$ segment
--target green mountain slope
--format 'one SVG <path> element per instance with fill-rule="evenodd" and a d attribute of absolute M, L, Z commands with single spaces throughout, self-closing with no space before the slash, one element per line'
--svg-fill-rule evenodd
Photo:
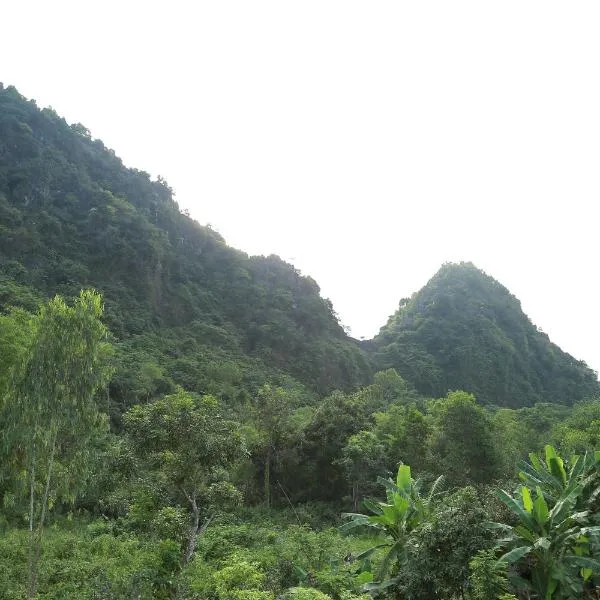
<path fill-rule="evenodd" d="M 571 402 L 598 392 L 596 374 L 551 343 L 522 313 L 519 302 L 503 286 L 469 264 L 445 265 L 420 292 L 404 302 L 375 339 L 360 345 L 347 336 L 339 324 L 330 302 L 320 297 L 318 284 L 275 256 L 252 257 L 228 246 L 219 234 L 181 213 L 165 180 L 152 181 L 147 173 L 125 167 L 117 156 L 79 124 L 70 126 L 51 109 L 41 110 L 13 88 L 0 86 L 0 311 L 12 305 L 35 309 L 39 302 L 56 293 L 75 297 L 81 288 L 93 286 L 105 294 L 106 321 L 118 345 L 117 371 L 108 394 L 115 414 L 132 404 L 173 390 L 178 384 L 192 391 L 213 393 L 229 402 L 242 402 L 266 381 L 296 386 L 302 394 L 325 394 L 336 388 L 350 390 L 368 382 L 375 368 L 394 368 L 424 395 L 442 396 L 450 389 L 466 389 L 485 402 L 510 406 L 524 406 L 539 402 Z"/>
<path fill-rule="evenodd" d="M 252 389 L 266 379 L 291 376 L 315 392 L 324 393 L 336 388 L 351 388 L 367 381 L 371 371 L 367 355 L 342 331 L 329 301 L 320 298 L 318 285 L 275 256 L 251 257 L 227 246 L 219 234 L 181 213 L 165 181 L 152 182 L 147 173 L 124 167 L 120 159 L 80 125 L 70 126 L 51 109 L 40 110 L 33 101 L 27 101 L 13 88 L 0 86 L 0 310 L 12 305 L 32 308 L 41 300 L 58 292 L 69 297 L 92 285 L 105 295 L 107 324 L 119 343 L 121 363 L 112 386 L 113 398 L 123 406 L 173 388 L 174 383 L 196 391 L 209 391 L 234 398 L 243 390 Z"/>
<path fill-rule="evenodd" d="M 536 328 L 521 309 L 520 302 L 503 286 L 470 263 L 445 264 L 425 287 L 408 299 L 402 300 L 398 310 L 369 345 L 376 355 L 380 367 L 394 367 L 422 393 L 436 397 L 454 389 L 463 389 L 475 394 L 481 401 L 506 406 L 526 406 L 541 401 L 570 403 L 598 392 L 599 388 L 596 374 L 582 362 L 565 353 L 549 340 L 548 336 Z"/>

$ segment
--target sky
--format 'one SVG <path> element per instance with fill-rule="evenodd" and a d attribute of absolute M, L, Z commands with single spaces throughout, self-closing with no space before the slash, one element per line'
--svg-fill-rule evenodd
<path fill-rule="evenodd" d="M 351 0 L 144 2 L 130 0 L 91 2 L 21 0 L 3 3 L 0 13 L 0 79 L 43 106 L 51 106 L 70 122 L 81 122 L 129 165 L 164 177 L 175 191 L 177 202 L 202 224 L 210 223 L 231 245 L 252 254 L 277 254 L 317 281 L 354 337 L 372 337 L 396 309 L 398 301 L 421 288 L 445 261 L 471 261 L 504 284 L 521 300 L 524 312 L 562 348 L 600 371 L 600 320 L 598 316 L 598 236 L 600 181 L 600 4 L 597 0 L 572 3 L 548 1 L 355 1 Z"/>

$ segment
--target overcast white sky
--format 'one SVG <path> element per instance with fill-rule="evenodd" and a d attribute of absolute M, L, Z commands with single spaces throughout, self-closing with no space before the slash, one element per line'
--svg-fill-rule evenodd
<path fill-rule="evenodd" d="M 353 335 L 371 337 L 397 307 L 398 300 L 422 287 L 444 261 L 471 260 L 509 288 L 521 300 L 524 310 L 556 343 L 597 370 L 600 366 L 600 325 L 598 301 L 598 201 L 600 187 L 600 2 L 514 1 L 275 1 L 106 2 L 5 0 L 0 7 L 0 80 L 61 113 L 70 122 L 82 122 L 130 165 L 164 177 L 175 190 L 178 202 L 203 224 L 210 223 L 234 246 L 255 254 L 277 253 L 316 279 Z"/>

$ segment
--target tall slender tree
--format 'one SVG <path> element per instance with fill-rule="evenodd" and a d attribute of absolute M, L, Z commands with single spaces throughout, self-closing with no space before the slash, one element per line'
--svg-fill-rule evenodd
<path fill-rule="evenodd" d="M 103 312 L 102 297 L 90 289 L 81 293 L 72 306 L 67 305 L 61 297 L 57 296 L 45 305 L 22 326 L 28 331 L 21 337 L 29 342 L 22 354 L 20 362 L 11 369 L 10 382 L 4 406 L 6 428 L 5 433 L 11 457 L 20 457 L 27 480 L 25 493 L 28 497 L 30 542 L 28 566 L 28 598 L 34 598 L 37 592 L 37 577 L 42 537 L 49 509 L 59 499 L 74 500 L 77 489 L 85 479 L 83 469 L 89 462 L 85 456 L 90 438 L 107 422 L 100 413 L 94 398 L 97 390 L 107 383 L 110 373 L 109 361 L 110 345 L 107 341 L 107 331 L 100 319 Z"/>

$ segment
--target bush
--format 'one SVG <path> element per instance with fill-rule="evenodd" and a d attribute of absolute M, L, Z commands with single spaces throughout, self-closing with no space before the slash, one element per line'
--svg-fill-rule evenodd
<path fill-rule="evenodd" d="M 294 588 L 290 588 L 283 596 L 284 600 L 331 600 L 331 597 L 316 589 L 312 588 L 300 588 L 296 587 Z"/>
<path fill-rule="evenodd" d="M 46 533 L 42 549 L 39 578 L 39 596 L 45 600 L 74 600 L 88 597 L 105 598 L 152 597 L 153 581 L 160 569 L 160 556 L 155 549 L 136 540 L 126 537 L 116 538 L 107 534 L 90 536 L 84 528 L 67 532 L 51 528 Z M 0 539 L 0 586 L 3 600 L 20 600 L 26 596 L 28 532 L 24 530 L 12 530 Z"/>
<path fill-rule="evenodd" d="M 468 582 L 470 560 L 480 550 L 488 548 L 493 542 L 484 524 L 487 520 L 487 515 L 481 506 L 474 488 L 467 487 L 445 497 L 432 519 L 416 530 L 409 541 L 408 558 L 400 572 L 399 585 L 405 594 L 414 600 L 429 600 L 433 598 L 450 598 L 463 596 Z"/>

